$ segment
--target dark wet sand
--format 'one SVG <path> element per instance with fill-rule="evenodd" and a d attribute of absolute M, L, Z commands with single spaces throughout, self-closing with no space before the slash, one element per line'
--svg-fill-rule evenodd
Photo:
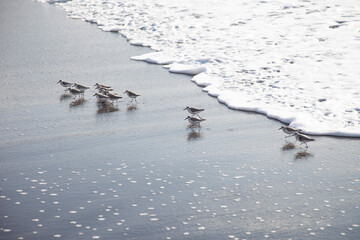
<path fill-rule="evenodd" d="M 297 142 L 294 150 L 282 151 L 286 140 L 295 141 L 277 129 L 282 125 L 261 115 L 229 110 L 195 86 L 189 76 L 171 74 L 160 66 L 131 61 L 129 57 L 147 53 L 150 49 L 131 46 L 118 34 L 101 32 L 95 25 L 66 18 L 65 12 L 55 6 L 23 0 L 5 0 L 0 2 L 0 114 L 0 239 L 239 239 L 360 239 L 359 183 L 360 175 L 360 142 L 356 139 L 321 137 L 310 143 L 308 151 L 312 156 L 295 160 L 296 154 L 302 150 Z M 60 79 L 91 86 L 97 82 L 112 86 L 121 95 L 127 88 L 142 95 L 133 105 L 127 97 L 114 106 L 99 106 L 92 95 L 96 92 L 93 87 L 85 94 L 84 99 L 76 101 L 64 94 L 63 88 L 55 83 Z M 183 109 L 187 105 L 206 108 L 202 116 L 207 119 L 199 129 L 190 130 L 184 118 L 188 115 Z"/>

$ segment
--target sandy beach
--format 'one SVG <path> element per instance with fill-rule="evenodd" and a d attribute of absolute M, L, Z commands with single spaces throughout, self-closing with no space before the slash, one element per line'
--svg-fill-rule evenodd
<path fill-rule="evenodd" d="M 308 143 L 308 157 L 296 159 L 296 154 L 306 149 L 297 142 L 295 149 L 285 151 L 281 149 L 287 141 L 295 142 L 295 138 L 285 138 L 286 134 L 278 130 L 282 124 L 258 114 L 231 110 L 204 92 L 192 82 L 190 76 L 170 73 L 160 66 L 131 60 L 130 57 L 150 52 L 148 48 L 132 46 L 119 34 L 102 32 L 95 25 L 65 17 L 66 13 L 54 5 L 33 2 L 29 0 L 0 1 L 0 80 L 0 239 L 215 239 L 359 239 L 360 233 L 360 181 L 360 141 L 355 138 L 315 137 L 315 141 Z M 123 97 L 117 104 L 99 105 L 93 95 L 97 92 L 93 86 L 96 82 L 109 85 Z M 58 83 L 59 79 L 91 86 L 80 99 L 72 99 Z M 188 113 L 182 110 L 187 106 L 206 108 L 201 116 L 206 119 L 199 128 L 190 128 L 186 118 Z M 123 93 L 127 89 L 142 95 L 134 102 Z"/>

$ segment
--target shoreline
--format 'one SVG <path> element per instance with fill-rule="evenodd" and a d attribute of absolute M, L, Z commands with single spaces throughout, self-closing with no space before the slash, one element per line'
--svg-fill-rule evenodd
<path fill-rule="evenodd" d="M 199 63 L 194 65 L 184 65 L 175 61 L 168 56 L 164 56 L 159 52 L 155 50 L 151 50 L 151 52 L 135 56 L 131 56 L 131 59 L 159 65 L 173 73 L 185 74 L 192 76 L 192 81 L 196 83 L 199 87 L 205 87 L 201 90 L 205 92 L 210 96 L 217 98 L 218 102 L 225 105 L 229 109 L 254 112 L 288 125 L 295 128 L 302 129 L 304 134 L 308 134 L 314 136 L 330 136 L 356 138 L 360 138 L 360 133 L 356 127 L 359 122 L 359 112 L 358 108 L 350 110 L 346 110 L 346 112 L 355 112 L 354 118 L 350 118 L 346 123 L 339 124 L 335 121 L 331 122 L 326 118 L 322 120 L 322 115 L 318 115 L 319 119 L 313 116 L 315 110 L 308 113 L 304 110 L 309 107 L 299 108 L 291 108 L 284 111 L 284 106 L 269 105 L 255 101 L 247 96 L 246 93 L 238 96 L 229 94 L 225 91 L 220 91 L 216 86 L 212 86 L 216 82 L 216 78 L 206 74 L 206 64 Z M 151 45 L 147 44 L 145 40 L 133 40 L 134 36 L 126 32 L 121 32 L 121 28 L 110 25 L 109 26 L 105 23 L 97 24 L 96 19 L 89 16 L 81 18 L 75 10 L 68 6 L 60 3 L 59 7 L 63 9 L 67 13 L 69 18 L 76 19 L 94 24 L 100 29 L 105 32 L 116 32 L 125 38 L 132 45 L 145 47 L 151 49 Z M 335 111 L 332 115 L 340 115 L 340 112 Z M 328 99 L 323 98 L 318 101 L 323 102 Z M 327 113 L 323 115 L 330 114 L 329 109 Z M 329 101 L 335 101 L 330 98 Z M 317 104 L 317 101 L 311 104 Z M 240 96 L 245 99 L 240 99 Z M 356 112 L 358 113 L 356 117 Z"/>
<path fill-rule="evenodd" d="M 4 21 L 0 28 L 5 37 L 0 39 L 0 59 L 4 59 L 0 68 L 3 87 L 0 96 L 0 160 L 0 214 L 3 218 L 0 224 L 0 238 L 13 239 L 115 239 L 188 239 L 209 240 L 235 238 L 242 239 L 303 239 L 312 238 L 334 240 L 341 237 L 356 238 L 360 233 L 359 221 L 360 161 L 358 139 L 319 137 L 306 151 L 310 156 L 298 160 L 295 156 L 305 150 L 296 143 L 295 149 L 283 151 L 282 147 L 289 141 L 295 141 L 279 130 L 279 122 L 258 114 L 229 109 L 195 87 L 189 76 L 174 74 L 148 63 L 130 60 L 130 57 L 146 53 L 149 49 L 132 46 L 119 34 L 106 34 L 93 25 L 67 18 L 64 11 L 50 4 L 35 3 L 27 0 L 8 0 L 0 2 Z M 92 86 L 97 82 L 112 86 L 120 94 L 129 89 L 141 95 L 135 104 L 124 94 L 121 101 L 110 108 L 99 105 L 93 95 L 96 91 Z M 60 79 L 77 82 L 91 87 L 80 102 L 64 96 L 64 88 L 55 83 Z M 206 109 L 200 116 L 207 119 L 199 128 L 191 129 L 185 118 L 188 114 L 184 109 L 188 104 Z"/>

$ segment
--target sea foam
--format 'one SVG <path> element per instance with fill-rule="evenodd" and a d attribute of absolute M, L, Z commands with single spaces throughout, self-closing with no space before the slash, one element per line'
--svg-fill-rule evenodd
<path fill-rule="evenodd" d="M 118 32 L 128 39 L 131 44 L 151 47 L 155 52 L 133 57 L 132 59 L 164 65 L 171 72 L 193 75 L 193 81 L 199 85 L 211 96 L 217 97 L 219 101 L 234 109 L 258 112 L 298 128 L 309 134 L 360 137 L 360 6 L 357 0 L 342 1 L 338 0 L 330 0 L 325 3 L 313 0 L 275 1 L 210 0 L 206 2 L 198 0 L 173 1 L 169 0 L 74 0 L 70 1 L 58 1 L 60 6 L 66 10 L 69 17 L 95 23 L 104 31 Z"/>

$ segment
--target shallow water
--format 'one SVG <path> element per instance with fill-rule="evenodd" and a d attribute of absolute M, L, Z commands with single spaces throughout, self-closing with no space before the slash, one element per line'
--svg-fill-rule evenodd
<path fill-rule="evenodd" d="M 360 3 L 355 0 L 345 2 L 336 0 L 325 2 L 297 0 L 290 4 L 286 1 L 245 1 L 231 0 L 225 1 L 213 0 L 205 4 L 201 1 L 188 0 L 179 2 L 168 0 L 155 1 L 109 0 L 105 1 L 87 0 L 73 0 L 60 4 L 70 17 L 97 24 L 104 31 L 118 32 L 127 38 L 131 44 L 151 47 L 155 52 L 133 57 L 133 59 L 162 64 L 172 72 L 196 75 L 193 79 L 200 86 L 207 86 L 204 90 L 231 108 L 261 113 L 301 129 L 305 132 L 318 135 L 350 136 L 360 137 L 359 78 L 360 34 L 358 30 L 360 25 Z"/>
<path fill-rule="evenodd" d="M 50 5 L 18 0 L 0 2 L 0 8 L 5 19 L 0 26 L 5 37 L 0 39 L 0 75 L 2 80 L 0 130 L 0 239 L 188 239 L 356 239 L 360 236 L 359 183 L 359 141 L 355 139 L 320 137 L 308 144 L 311 157 L 295 159 L 296 154 L 305 150 L 297 142 L 294 150 L 283 151 L 282 147 L 288 141 L 295 142 L 278 129 L 280 124 L 259 115 L 230 110 L 198 91 L 187 76 L 171 74 L 156 66 L 130 60 L 131 56 L 144 54 L 149 50 L 131 46 L 117 34 L 103 33 L 94 26 L 66 18 L 63 12 Z M 91 88 L 80 101 L 64 95 L 63 88 L 56 83 L 60 78 L 90 86 L 98 82 L 111 85 L 119 94 L 128 89 L 143 95 L 133 104 L 125 97 L 116 105 L 99 105 L 93 96 L 95 89 Z M 206 109 L 202 115 L 207 120 L 198 128 L 188 129 L 184 107 L 192 104 Z"/>

